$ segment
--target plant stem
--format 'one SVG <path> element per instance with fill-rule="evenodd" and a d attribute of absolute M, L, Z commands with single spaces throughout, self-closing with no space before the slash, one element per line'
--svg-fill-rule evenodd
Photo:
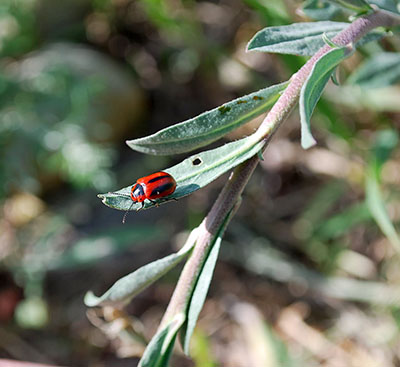
<path fill-rule="evenodd" d="M 198 237 L 196 245 L 182 272 L 160 326 L 160 329 L 168 323 L 174 315 L 185 312 L 194 285 L 210 246 L 220 227 L 228 214 L 238 200 L 259 161 L 258 156 L 255 156 L 236 167 L 210 211 L 198 228 Z M 266 117 L 254 135 L 257 141 L 264 140 L 266 148 L 268 142 L 279 127 L 288 117 L 290 113 L 297 103 L 299 98 L 301 89 L 308 77 L 315 63 L 325 54 L 331 50 L 330 45 L 325 45 L 292 77 L 288 86 Z M 357 41 L 372 29 L 380 26 L 389 27 L 400 24 L 400 18 L 396 14 L 377 9 L 371 14 L 358 18 L 345 29 L 335 36 L 332 41 L 339 46 L 344 46 Z"/>

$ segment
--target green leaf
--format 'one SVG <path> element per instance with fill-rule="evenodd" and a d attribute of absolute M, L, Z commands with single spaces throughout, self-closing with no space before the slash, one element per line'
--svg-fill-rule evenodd
<path fill-rule="evenodd" d="M 309 0 L 304 2 L 303 7 L 303 12 L 309 17 L 315 20 L 323 21 L 330 20 L 341 13 L 341 8 L 338 6 L 328 1 L 316 0 Z"/>
<path fill-rule="evenodd" d="M 193 361 L 195 366 L 208 367 L 215 367 L 218 365 L 213 352 L 211 337 L 208 333 L 198 328 L 195 331 L 193 335 L 193 341 L 190 352 L 190 356 Z"/>
<path fill-rule="evenodd" d="M 338 4 L 342 6 L 358 13 L 364 13 L 372 10 L 371 6 L 364 0 L 329 0 L 332 2 Z"/>
<path fill-rule="evenodd" d="M 128 303 L 135 296 L 175 266 L 190 252 L 194 245 L 197 237 L 196 230 L 193 230 L 184 246 L 176 253 L 150 263 L 140 268 L 118 280 L 114 285 L 101 296 L 97 297 L 91 292 L 89 292 L 85 295 L 84 302 L 88 307 L 101 306 L 105 305 L 122 306 Z"/>
<path fill-rule="evenodd" d="M 380 189 L 379 185 L 379 181 L 377 176 L 372 170 L 367 171 L 366 184 L 366 202 L 372 216 L 377 224 L 381 230 L 391 243 L 396 250 L 400 252 L 400 237 L 396 231 L 394 226 L 390 219 L 385 206 Z"/>
<path fill-rule="evenodd" d="M 321 22 L 295 23 L 290 25 L 265 28 L 257 33 L 248 44 L 247 51 L 257 51 L 297 55 L 304 56 L 313 56 L 319 49 L 325 45 L 322 36 L 324 32 L 328 38 L 333 39 L 335 35 L 349 25 L 349 23 L 328 21 L 319 21 Z M 378 40 L 384 36 L 386 32 L 382 30 L 374 30 L 358 41 L 356 45 L 358 47 L 372 41 Z"/>
<path fill-rule="evenodd" d="M 396 130 L 385 129 L 385 130 L 379 131 L 377 135 L 374 143 L 372 147 L 372 152 L 374 156 L 375 165 L 377 165 L 378 170 L 379 174 L 383 165 L 390 157 L 393 151 L 397 147 L 399 140 L 399 136 Z"/>
<path fill-rule="evenodd" d="M 169 358 L 170 358 L 177 333 L 183 324 L 185 320 L 185 316 L 183 314 L 179 314 L 174 317 L 172 321 L 166 325 L 163 329 L 159 330 L 156 334 L 151 340 L 146 349 L 137 367 L 168 367 Z"/>
<path fill-rule="evenodd" d="M 374 88 L 385 87 L 396 83 L 400 81 L 400 54 L 392 52 L 381 52 L 381 53 L 374 55 L 366 61 L 348 78 L 347 83 L 352 84 L 359 85 L 364 88 Z"/>
<path fill-rule="evenodd" d="M 371 150 L 372 156 L 366 176 L 366 202 L 371 214 L 383 233 L 397 250 L 400 251 L 400 238 L 387 212 L 380 188 L 380 179 L 381 171 L 385 162 L 388 160 L 391 154 L 398 144 L 399 138 L 397 131 L 393 130 L 383 130 L 378 133 Z"/>
<path fill-rule="evenodd" d="M 210 284 L 220 249 L 220 245 L 222 240 L 222 236 L 218 236 L 209 253 L 199 276 L 195 287 L 193 291 L 188 309 L 187 318 L 187 324 L 185 330 L 183 348 L 186 354 L 189 354 L 189 347 L 191 338 L 199 315 L 204 303 Z"/>
<path fill-rule="evenodd" d="M 245 4 L 256 10 L 256 14 L 261 17 L 264 21 L 274 25 L 277 24 L 281 24 L 290 22 L 291 16 L 289 15 L 287 7 L 285 3 L 281 1 L 257 0 L 244 0 Z"/>
<path fill-rule="evenodd" d="M 296 23 L 289 25 L 265 28 L 257 33 L 250 41 L 247 47 L 248 52 L 253 50 L 267 52 L 299 55 L 306 56 L 313 56 L 324 44 L 321 34 L 325 33 L 327 37 L 332 38 L 339 32 L 349 25 L 350 23 L 326 21 L 302 23 Z"/>
<path fill-rule="evenodd" d="M 137 151 L 149 154 L 162 155 L 176 154 L 190 151 L 209 144 L 219 139 L 231 131 L 261 114 L 265 112 L 274 104 L 288 84 L 288 82 L 269 87 L 231 101 L 219 107 L 201 114 L 196 117 L 164 129 L 152 135 L 134 140 L 127 141 L 128 146 Z"/>
<path fill-rule="evenodd" d="M 257 141 L 252 135 L 234 142 L 229 143 L 217 148 L 196 154 L 186 159 L 180 163 L 163 171 L 167 172 L 173 176 L 177 183 L 177 187 L 174 193 L 165 200 L 163 199 L 158 200 L 158 204 L 174 199 L 178 199 L 190 194 L 195 191 L 208 184 L 226 172 L 255 155 L 262 149 L 265 143 Z M 131 185 L 116 192 L 98 195 L 99 198 L 103 199 L 103 203 L 110 207 L 121 210 L 136 210 L 140 208 L 141 204 L 132 202 L 130 195 Z M 156 205 L 146 200 L 145 209 Z"/>
<path fill-rule="evenodd" d="M 332 48 L 339 48 L 342 47 L 338 45 L 333 42 L 326 34 L 327 33 L 323 33 L 322 36 L 322 38 L 325 44 L 326 44 Z"/>
<path fill-rule="evenodd" d="M 314 235 L 321 241 L 328 241 L 339 237 L 349 232 L 352 228 L 361 223 L 364 223 L 371 219 L 371 216 L 365 204 L 366 203 L 356 203 L 344 209 L 339 213 L 331 217 L 327 218 L 318 225 Z"/>
<path fill-rule="evenodd" d="M 311 133 L 310 128 L 310 120 L 314 109 L 321 95 L 323 90 L 336 66 L 343 60 L 349 56 L 354 50 L 347 47 L 342 47 L 333 49 L 320 58 L 315 64 L 311 72 L 301 90 L 299 103 L 301 124 L 301 143 L 303 148 L 307 149 L 315 144 L 316 142 Z"/>
<path fill-rule="evenodd" d="M 213 243 L 210 244 L 210 248 L 202 263 L 202 267 L 198 275 L 189 301 L 187 307 L 186 317 L 187 321 L 181 333 L 181 341 L 185 353 L 189 354 L 190 339 L 191 339 L 198 317 L 203 306 L 210 284 L 219 252 L 223 234 L 228 224 L 240 205 L 241 199 L 239 200 L 225 218 L 216 235 L 213 239 Z"/>
<path fill-rule="evenodd" d="M 367 89 L 354 86 L 344 86 L 342 85 L 339 93 L 335 90 L 328 89 L 326 92 L 326 98 L 332 103 L 348 107 L 349 108 L 356 112 L 365 110 L 369 111 L 392 112 L 396 113 L 400 111 L 400 106 L 399 102 L 400 98 L 400 88 L 395 86 L 376 89 Z"/>
<path fill-rule="evenodd" d="M 165 240 L 165 237 L 169 237 L 171 231 L 165 226 L 158 226 L 155 228 L 153 224 L 145 225 L 142 223 L 139 225 L 127 226 L 124 228 L 115 228 L 97 232 L 96 235 L 86 237 L 79 240 L 66 250 L 62 252 L 58 258 L 55 259 L 45 267 L 53 269 L 76 267 L 81 267 L 86 266 L 127 250 L 128 248 L 132 249 L 133 244 L 139 245 L 145 243 L 157 244 Z"/>
<path fill-rule="evenodd" d="M 369 3 L 377 5 L 380 9 L 383 9 L 399 14 L 400 10 L 400 7 L 398 7 L 399 1 L 397 0 L 369 0 Z"/>

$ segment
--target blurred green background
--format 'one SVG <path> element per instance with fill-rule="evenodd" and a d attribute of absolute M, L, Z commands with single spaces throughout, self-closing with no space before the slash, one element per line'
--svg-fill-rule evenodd
<path fill-rule="evenodd" d="M 109 310 L 87 310 L 82 300 L 87 289 L 102 293 L 121 276 L 178 248 L 187 232 L 202 221 L 224 182 L 223 178 L 187 198 L 152 210 L 129 214 L 126 226 L 121 223 L 123 213 L 103 206 L 96 195 L 132 184 L 138 178 L 171 165 L 185 157 L 148 157 L 128 149 L 124 140 L 140 137 L 196 115 L 246 93 L 288 79 L 306 60 L 300 57 L 245 52 L 246 43 L 262 27 L 310 20 L 301 9 L 301 1 L 83 0 L 4 0 L 0 1 L 0 253 L 0 357 L 67 366 L 135 366 L 146 340 L 154 333 L 180 272 L 177 268 L 134 300 L 123 316 Z M 228 229 L 209 294 L 193 339 L 191 362 L 177 350 L 173 366 L 213 366 L 400 366 L 400 272 L 395 233 L 386 237 L 372 219 L 371 207 L 385 203 L 389 220 L 397 227 L 400 220 L 400 153 L 397 130 L 400 126 L 400 85 L 368 90 L 349 86 L 342 89 L 330 83 L 312 119 L 318 146 L 306 152 L 300 148 L 298 113 L 294 113 L 277 134 L 244 193 L 242 205 Z M 380 42 L 366 45 L 340 68 L 341 80 L 376 51 L 400 51 L 399 37 L 390 37 Z M 230 136 L 233 140 L 255 131 L 259 118 Z M 346 19 L 343 14 L 334 14 L 336 20 Z"/>

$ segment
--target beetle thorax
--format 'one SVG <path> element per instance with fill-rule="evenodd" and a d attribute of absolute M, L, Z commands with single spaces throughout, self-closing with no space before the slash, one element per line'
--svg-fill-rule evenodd
<path fill-rule="evenodd" d="M 131 197 L 134 202 L 143 202 L 145 199 L 145 195 L 144 190 L 142 185 L 137 183 L 132 187 L 131 192 Z"/>

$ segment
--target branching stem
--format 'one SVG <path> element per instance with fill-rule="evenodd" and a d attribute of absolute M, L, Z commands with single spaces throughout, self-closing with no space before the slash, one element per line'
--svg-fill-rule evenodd
<path fill-rule="evenodd" d="M 189 299 L 202 265 L 213 239 L 216 235 L 225 218 L 238 200 L 259 161 L 258 155 L 250 159 L 236 167 L 210 211 L 198 229 L 198 237 L 196 245 L 182 272 L 166 312 L 159 328 L 161 328 L 178 313 L 185 313 Z M 301 89 L 308 77 L 315 63 L 325 54 L 331 50 L 330 45 L 325 45 L 292 77 L 288 86 L 266 117 L 254 135 L 257 141 L 265 140 L 265 148 L 270 139 L 282 123 L 286 120 L 298 101 Z M 384 10 L 377 9 L 372 13 L 357 19 L 331 40 L 340 47 L 356 42 L 371 30 L 377 27 L 391 27 L 400 24 L 400 17 Z"/>

